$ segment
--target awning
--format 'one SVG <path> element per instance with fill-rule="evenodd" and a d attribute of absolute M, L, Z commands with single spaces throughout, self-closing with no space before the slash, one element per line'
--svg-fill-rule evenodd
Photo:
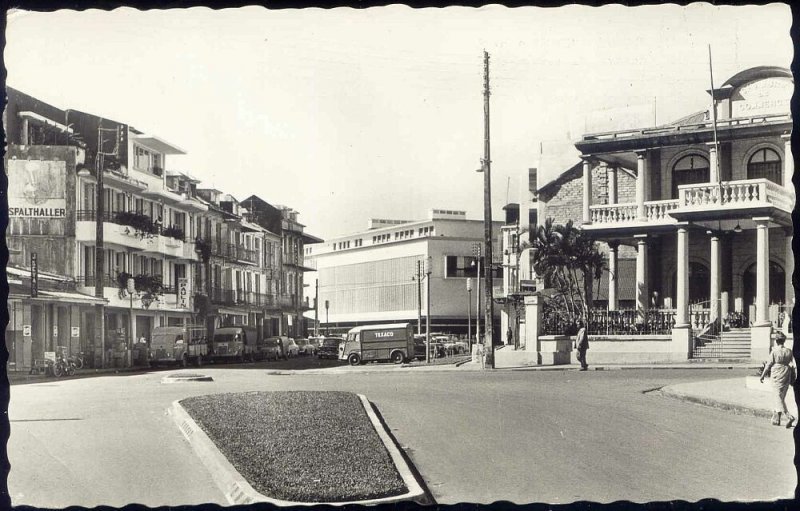
<path fill-rule="evenodd" d="M 155 136 L 142 134 L 140 135 L 133 135 L 131 138 L 139 144 L 160 153 L 171 155 L 183 155 L 187 153 L 184 150 Z"/>

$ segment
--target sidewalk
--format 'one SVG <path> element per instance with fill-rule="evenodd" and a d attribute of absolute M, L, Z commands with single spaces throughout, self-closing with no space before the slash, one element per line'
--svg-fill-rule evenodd
<path fill-rule="evenodd" d="M 665 396 L 730 411 L 735 413 L 753 415 L 766 418 L 771 418 L 774 399 L 772 383 L 766 378 L 763 384 L 759 382 L 758 376 L 748 376 L 736 378 L 677 384 L 667 386 L 657 391 Z M 797 406 L 793 389 L 789 388 L 786 398 L 786 402 L 789 410 L 794 416 L 798 417 Z"/>
<path fill-rule="evenodd" d="M 41 374 L 29 374 L 28 371 L 7 371 L 8 380 L 10 385 L 29 383 L 38 383 L 48 381 L 68 380 L 87 377 L 128 373 L 145 372 L 151 370 L 146 367 L 134 367 L 130 368 L 116 368 L 94 369 L 86 369 L 76 370 L 75 376 L 65 376 L 58 378 L 51 375 Z"/>

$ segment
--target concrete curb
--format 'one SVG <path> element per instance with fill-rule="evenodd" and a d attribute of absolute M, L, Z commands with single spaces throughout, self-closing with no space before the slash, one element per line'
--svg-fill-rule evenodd
<path fill-rule="evenodd" d="M 214 381 L 212 377 L 208 375 L 194 374 L 182 374 L 179 373 L 175 374 L 170 374 L 162 377 L 161 382 L 163 384 L 171 384 L 185 382 L 193 382 L 197 381 L 202 382 L 210 382 Z"/>
<path fill-rule="evenodd" d="M 422 498 L 425 492 L 419 484 L 405 460 L 375 414 L 367 398 L 363 394 L 358 394 L 367 415 L 389 454 L 408 491 L 401 495 L 370 500 L 339 502 L 298 502 L 271 498 L 261 494 L 253 488 L 218 449 L 216 445 L 196 423 L 177 400 L 173 402 L 169 412 L 177 425 L 198 456 L 209 471 L 228 502 L 233 505 L 248 504 L 263 502 L 282 507 L 323 505 L 340 506 L 356 504 L 366 505 L 391 503 Z"/>
<path fill-rule="evenodd" d="M 671 386 L 666 386 L 655 392 L 663 396 L 715 408 L 732 412 L 737 414 L 748 415 L 764 418 L 772 418 L 772 411 L 717 400 L 712 398 L 698 396 L 689 394 L 675 389 Z"/>

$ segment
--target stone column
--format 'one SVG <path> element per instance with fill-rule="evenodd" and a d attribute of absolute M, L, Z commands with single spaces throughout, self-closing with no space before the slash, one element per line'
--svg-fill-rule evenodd
<path fill-rule="evenodd" d="M 792 188 L 792 178 L 794 170 L 794 163 L 791 145 L 791 134 L 785 134 L 781 137 L 784 142 L 784 155 L 783 178 L 783 186 L 790 189 Z"/>
<path fill-rule="evenodd" d="M 524 296 L 525 318 L 525 351 L 532 352 L 539 352 L 539 340 L 541 317 L 541 309 L 538 295 Z"/>
<path fill-rule="evenodd" d="M 27 118 L 23 118 L 21 123 L 20 134 L 20 141 L 22 146 L 27 146 L 29 141 L 28 139 L 29 129 L 29 122 Z"/>
<path fill-rule="evenodd" d="M 689 295 L 689 284 L 688 280 L 689 266 L 689 245 L 688 228 L 685 226 L 680 226 L 677 232 L 677 251 L 676 292 L 676 328 L 685 328 L 689 327 L 689 316 L 688 311 Z"/>
<path fill-rule="evenodd" d="M 590 209 L 592 192 L 591 171 L 591 160 L 587 157 L 583 157 L 583 209 L 582 220 L 584 224 L 591 223 L 591 213 Z"/>
<path fill-rule="evenodd" d="M 756 301 L 756 317 L 755 326 L 764 326 L 769 324 L 768 310 L 769 300 L 769 232 L 768 226 L 769 222 L 769 217 L 759 217 L 752 219 L 756 222 L 757 228 L 757 244 L 756 248 L 757 256 L 757 278 Z"/>
<path fill-rule="evenodd" d="M 639 236 L 635 236 L 637 240 L 636 275 L 636 311 L 643 311 L 648 308 L 649 298 L 649 291 L 647 271 L 647 245 L 646 234 Z"/>
<path fill-rule="evenodd" d="M 693 340 L 689 314 L 689 245 L 688 226 L 679 224 L 677 234 L 676 309 L 675 324 L 672 329 L 671 342 L 671 350 L 673 358 L 678 361 L 691 358 L 693 350 Z"/>
<path fill-rule="evenodd" d="M 645 201 L 647 200 L 646 193 L 648 187 L 647 182 L 649 178 L 646 159 L 646 151 L 636 151 L 637 159 L 636 195 L 637 211 L 637 216 L 640 221 L 646 220 L 646 216 Z"/>
<path fill-rule="evenodd" d="M 608 310 L 612 311 L 618 309 L 618 273 L 617 275 L 618 247 L 619 243 L 615 241 L 609 243 L 609 259 L 608 263 L 609 273 L 608 304 Z"/>
<path fill-rule="evenodd" d="M 709 183 L 717 183 L 719 179 L 718 154 L 716 145 L 712 142 L 707 144 L 709 151 Z"/>
<path fill-rule="evenodd" d="M 721 281 L 721 264 L 720 239 L 718 234 L 709 230 L 706 234 L 710 234 L 710 296 L 710 316 L 711 322 L 720 318 L 720 303 Z"/>
<path fill-rule="evenodd" d="M 769 300 L 769 217 L 757 217 L 753 219 L 757 227 L 757 237 L 756 250 L 757 254 L 756 269 L 757 274 L 756 291 L 756 318 L 750 330 L 751 336 L 751 359 L 755 361 L 763 361 L 769 354 L 772 342 L 772 325 L 770 321 L 768 308 Z"/>
<path fill-rule="evenodd" d="M 607 171 L 608 191 L 608 204 L 617 204 L 618 200 L 617 187 L 617 168 L 611 165 L 606 166 Z"/>

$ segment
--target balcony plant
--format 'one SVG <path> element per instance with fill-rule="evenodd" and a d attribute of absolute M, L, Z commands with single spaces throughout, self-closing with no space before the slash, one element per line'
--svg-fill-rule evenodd
<path fill-rule="evenodd" d="M 184 233 L 183 229 L 178 226 L 174 225 L 170 225 L 162 230 L 161 234 L 164 236 L 170 237 L 180 241 L 184 239 Z"/>
<path fill-rule="evenodd" d="M 120 225 L 129 227 L 133 229 L 133 234 L 141 239 L 147 238 L 150 239 L 154 237 L 158 231 L 157 227 L 149 217 L 141 213 L 130 211 L 119 211 L 114 214 L 114 221 Z"/>
<path fill-rule="evenodd" d="M 135 276 L 126 272 L 119 272 L 116 279 L 119 289 L 119 295 L 121 299 L 127 296 L 127 282 L 130 277 L 134 279 L 135 290 L 140 296 L 143 302 L 151 302 L 158 299 L 162 295 L 164 290 L 161 276 L 153 275 L 139 274 Z"/>

